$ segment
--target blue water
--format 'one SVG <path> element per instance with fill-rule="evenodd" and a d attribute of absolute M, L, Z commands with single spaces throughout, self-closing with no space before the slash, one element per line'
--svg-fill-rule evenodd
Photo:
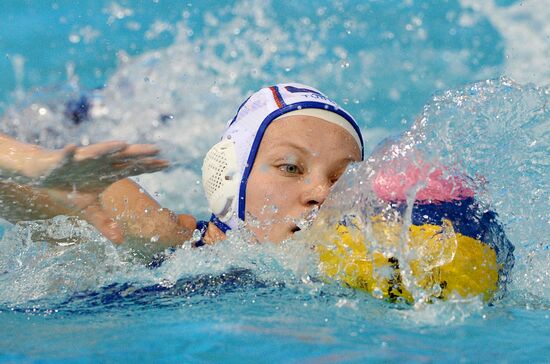
<path fill-rule="evenodd" d="M 158 143 L 175 167 L 138 180 L 167 207 L 204 217 L 209 215 L 199 182 L 202 156 L 218 137 L 225 122 L 250 91 L 274 82 L 295 81 L 311 84 L 333 97 L 359 119 L 370 151 L 386 135 L 403 135 L 395 145 L 406 146 L 487 179 L 481 199 L 497 211 L 516 250 L 516 265 L 504 299 L 489 306 L 475 299 L 410 306 L 381 302 L 368 295 L 319 279 L 314 256 L 294 241 L 282 246 L 250 246 L 237 235 L 210 250 L 179 249 L 158 269 L 148 269 L 128 248 L 114 246 L 88 226 L 62 217 L 52 221 L 6 225 L 0 248 L 0 362 L 92 361 L 277 362 L 547 362 L 550 355 L 550 269 L 548 183 L 550 50 L 547 7 L 543 1 L 431 2 L 396 1 L 284 2 L 233 1 L 222 6 L 214 1 L 186 2 L 148 1 L 7 1 L 0 2 L 0 131 L 49 147 L 111 139 Z M 84 96 L 93 102 L 90 113 L 76 119 L 66 112 L 71 102 Z M 367 168 L 376 168 L 376 159 L 345 178 L 356 189 Z M 79 244 L 51 245 L 41 242 L 53 238 L 66 242 L 75 239 Z M 346 209 L 346 200 L 336 207 Z"/>

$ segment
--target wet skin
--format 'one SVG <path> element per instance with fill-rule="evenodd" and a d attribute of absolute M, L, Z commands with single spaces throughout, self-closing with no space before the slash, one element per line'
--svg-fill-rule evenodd
<path fill-rule="evenodd" d="M 289 238 L 294 232 L 298 231 L 297 222 L 307 217 L 310 212 L 324 202 L 333 185 L 343 173 L 350 162 L 360 160 L 360 149 L 350 134 L 343 128 L 319 118 L 308 116 L 291 116 L 274 121 L 267 129 L 263 138 L 247 183 L 246 200 L 247 225 L 259 241 L 279 242 Z"/>
<path fill-rule="evenodd" d="M 162 207 L 136 183 L 123 177 L 164 169 L 169 163 L 155 157 L 159 151 L 151 145 L 130 145 L 123 142 L 107 142 L 85 147 L 69 146 L 61 150 L 51 151 L 32 145 L 26 145 L 6 136 L 0 135 L 1 147 L 7 148 L 9 158 L 0 159 L 0 169 L 30 179 L 31 183 L 22 185 L 6 180 L 0 180 L 0 197 L 20 208 L 5 204 L 0 206 L 10 206 L 11 221 L 50 218 L 60 214 L 80 217 L 92 224 L 113 242 L 137 241 L 153 253 L 171 246 L 178 246 L 191 238 L 196 225 L 195 217 L 187 214 L 179 214 Z M 311 116 L 289 116 L 275 121 L 267 128 L 247 183 L 246 206 L 246 223 L 259 241 L 279 242 L 292 236 L 298 229 L 297 222 L 323 203 L 333 185 L 345 170 L 349 162 L 360 160 L 360 150 L 352 136 L 341 127 Z M 208 244 L 225 239 L 225 235 L 211 223 L 203 240 Z M 48 175 L 48 186 L 33 185 L 34 178 Z M 151 238 L 157 242 L 152 247 Z"/>

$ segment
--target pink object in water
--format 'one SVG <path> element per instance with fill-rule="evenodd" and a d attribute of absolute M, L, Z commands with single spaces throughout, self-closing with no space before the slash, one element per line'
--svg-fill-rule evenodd
<path fill-rule="evenodd" d="M 382 199 L 388 201 L 405 201 L 416 189 L 415 201 L 429 201 L 438 202 L 456 200 L 474 196 L 474 191 L 466 185 L 464 179 L 457 176 L 444 175 L 444 168 L 421 162 L 415 164 L 411 163 L 404 168 L 398 169 L 389 165 L 388 168 L 382 168 L 375 177 L 373 187 L 374 192 Z"/>

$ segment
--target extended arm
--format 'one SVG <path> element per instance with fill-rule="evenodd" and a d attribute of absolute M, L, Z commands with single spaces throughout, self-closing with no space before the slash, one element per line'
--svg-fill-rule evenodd
<path fill-rule="evenodd" d="M 22 220 L 43 219 L 62 214 L 76 216 L 88 221 L 114 242 L 132 241 L 133 245 L 146 245 L 157 250 L 180 243 L 190 238 L 195 226 L 195 220 L 191 216 L 185 215 L 178 216 L 169 210 L 161 208 L 156 201 L 136 184 L 124 177 L 160 170 L 168 166 L 168 162 L 154 158 L 159 151 L 151 145 L 129 145 L 123 142 L 104 142 L 85 147 L 68 146 L 61 150 L 47 150 L 34 145 L 22 143 L 0 133 L 0 215 L 10 221 L 15 222 Z"/>
<path fill-rule="evenodd" d="M 76 147 L 71 145 L 60 151 L 53 151 L 47 150 L 38 146 L 21 142 L 0 133 L 0 175 L 4 178 L 12 176 L 19 176 L 29 178 L 34 178 L 48 173 L 51 168 L 60 162 L 64 155 L 73 152 Z"/>
<path fill-rule="evenodd" d="M 156 245 L 162 248 L 179 245 L 184 241 L 190 239 L 195 228 L 196 219 L 189 215 L 178 215 L 166 208 L 162 208 L 155 199 L 146 192 L 136 183 L 128 178 L 110 185 L 102 194 L 100 200 L 103 211 L 121 227 L 126 240 L 136 241 L 146 245 Z"/>

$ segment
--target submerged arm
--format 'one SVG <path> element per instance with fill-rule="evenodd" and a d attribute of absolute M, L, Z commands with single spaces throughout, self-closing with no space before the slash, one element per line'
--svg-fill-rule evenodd
<path fill-rule="evenodd" d="M 133 248 L 142 252 L 154 254 L 169 247 L 176 246 L 191 238 L 197 221 L 190 215 L 178 215 L 167 208 L 163 208 L 146 192 L 136 183 L 129 179 L 124 179 L 112 184 L 99 194 L 41 188 L 4 181 L 0 181 L 0 217 L 14 223 L 23 220 L 31 220 L 48 219 L 58 215 L 77 216 L 95 226 L 102 234 L 115 243 L 129 243 Z"/>
<path fill-rule="evenodd" d="M 131 241 L 133 246 L 145 246 L 157 251 L 190 239 L 195 226 L 195 219 L 187 215 L 178 216 L 169 210 L 161 208 L 159 204 L 135 183 L 124 177 L 158 171 L 168 166 L 168 162 L 155 158 L 159 150 L 151 145 L 132 145 L 122 142 L 107 142 L 95 144 L 85 147 L 68 146 L 60 150 L 48 150 L 35 145 L 19 142 L 0 133 L 0 216 L 12 222 L 23 220 L 44 219 L 53 217 L 60 214 L 80 217 L 92 224 L 113 242 Z"/>
<path fill-rule="evenodd" d="M 136 183 L 129 179 L 124 179 L 109 186 L 101 195 L 100 200 L 103 211 L 121 227 L 125 238 L 135 244 L 164 248 L 179 245 L 184 241 L 191 238 L 196 225 L 196 219 L 189 215 L 179 215 L 166 208 L 162 208 L 157 201 L 146 192 Z"/>

